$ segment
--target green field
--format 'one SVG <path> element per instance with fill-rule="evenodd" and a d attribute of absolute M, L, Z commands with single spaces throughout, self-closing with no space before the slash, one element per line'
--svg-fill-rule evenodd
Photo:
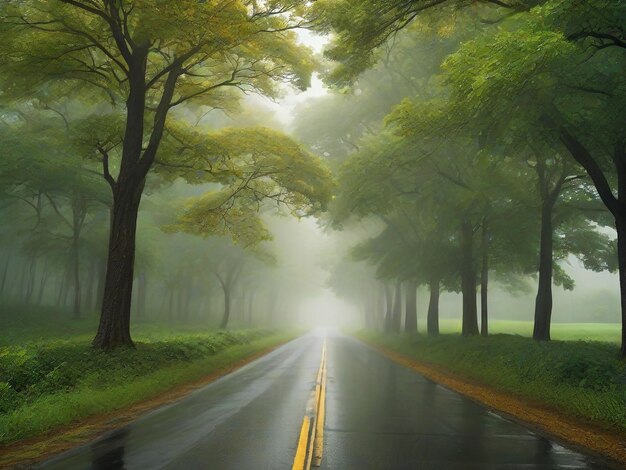
<path fill-rule="evenodd" d="M 89 346 L 97 324 L 96 317 L 76 321 L 66 312 L 54 309 L 5 309 L 0 317 L 0 444 L 34 436 L 88 417 L 117 410 L 151 398 L 176 387 L 202 378 L 262 351 L 295 337 L 299 332 L 258 329 L 219 331 L 196 325 L 167 325 L 162 323 L 138 322 L 133 329 L 136 349 L 120 349 L 107 354 Z"/>
<path fill-rule="evenodd" d="M 551 329 L 552 335 L 552 339 L 567 341 L 598 341 L 615 343 L 619 343 L 621 338 L 621 325 L 610 323 L 553 323 Z M 532 336 L 533 327 L 533 323 L 529 321 L 512 321 L 494 320 L 489 323 L 490 334 L 511 334 L 524 336 L 528 337 Z M 461 320 L 440 319 L 440 329 L 441 333 L 461 333 Z"/>

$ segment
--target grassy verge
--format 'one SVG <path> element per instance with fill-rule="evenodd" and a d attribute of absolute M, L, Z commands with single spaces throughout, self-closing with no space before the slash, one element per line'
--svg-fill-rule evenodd
<path fill-rule="evenodd" d="M 94 350 L 83 340 L 40 342 L 21 347 L 13 346 L 0 348 L 0 443 L 4 444 L 34 436 L 88 417 L 121 409 L 156 396 L 179 385 L 198 380 L 250 356 L 295 337 L 296 332 L 275 332 L 268 330 L 244 330 L 198 334 L 182 334 L 162 340 L 138 343 L 136 349 L 119 350 L 111 354 L 105 354 Z"/>
<path fill-rule="evenodd" d="M 495 390 L 511 394 L 576 418 L 622 432 L 626 431 L 626 364 L 617 359 L 618 346 L 608 343 L 573 341 L 555 341 L 548 343 L 539 343 L 524 337 L 508 335 L 494 335 L 488 338 L 463 338 L 456 335 L 442 335 L 438 337 L 414 336 L 388 336 L 371 332 L 360 332 L 356 336 L 368 343 L 395 351 L 419 362 L 485 385 Z"/>

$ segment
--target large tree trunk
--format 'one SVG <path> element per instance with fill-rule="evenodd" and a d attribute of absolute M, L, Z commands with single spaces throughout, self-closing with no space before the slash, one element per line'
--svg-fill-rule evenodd
<path fill-rule="evenodd" d="M 405 324 L 405 331 L 409 333 L 418 333 L 417 308 L 417 281 L 413 279 L 406 282 L 405 297 L 406 301 Z"/>
<path fill-rule="evenodd" d="M 182 71 L 179 66 L 174 67 L 167 75 L 161 97 L 155 111 L 150 137 L 146 145 L 145 121 L 146 105 L 146 73 L 148 53 L 150 45 L 147 40 L 135 44 L 128 58 L 128 83 L 129 91 L 126 103 L 126 118 L 119 175 L 116 182 L 109 171 L 108 154 L 103 154 L 104 177 L 112 188 L 113 195 L 107 268 L 103 301 L 98 331 L 93 341 L 94 347 L 107 350 L 122 346 L 134 346 L 130 333 L 131 300 L 133 288 L 137 217 L 146 177 L 154 161 L 163 135 L 166 119 L 174 93 L 177 80 Z"/>
<path fill-rule="evenodd" d="M 621 312 L 622 327 L 620 356 L 622 359 L 626 359 L 626 214 L 618 220 L 616 218 L 616 225 L 618 245 L 619 276 L 620 290 Z"/>
<path fill-rule="evenodd" d="M 462 336 L 473 336 L 479 334 L 477 314 L 477 305 L 476 290 L 477 286 L 476 277 L 476 268 L 474 260 L 474 248 L 473 244 L 474 230 L 473 226 L 468 219 L 464 219 L 462 223 L 461 232 L 461 263 L 462 297 Z"/>
<path fill-rule="evenodd" d="M 533 339 L 540 341 L 549 341 L 551 337 L 550 333 L 552 306 L 553 243 L 553 222 L 552 218 L 553 204 L 549 201 L 545 201 L 542 205 L 541 218 L 541 232 L 540 243 L 538 288 L 536 297 L 534 322 Z"/>
<path fill-rule="evenodd" d="M 129 177 L 124 180 L 120 177 L 114 192 L 110 231 L 109 250 L 102 308 L 98 330 L 93 342 L 94 347 L 107 350 L 113 349 L 120 346 L 134 346 L 130 333 L 131 302 L 133 285 L 137 219 L 139 206 L 145 181 L 144 177 L 135 178 Z"/>
<path fill-rule="evenodd" d="M 427 317 L 427 331 L 429 335 L 439 335 L 439 308 L 440 286 L 440 279 L 434 275 L 429 282 L 430 296 Z"/>
<path fill-rule="evenodd" d="M 483 221 L 481 246 L 482 250 L 481 277 L 481 304 L 480 302 L 481 310 L 481 321 L 480 330 L 481 336 L 487 337 L 489 335 L 488 318 L 488 285 L 489 269 L 488 232 L 486 228 L 486 221 Z"/>

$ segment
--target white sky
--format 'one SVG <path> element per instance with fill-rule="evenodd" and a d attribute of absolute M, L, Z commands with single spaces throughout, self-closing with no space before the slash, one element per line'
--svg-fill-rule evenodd
<path fill-rule="evenodd" d="M 284 97 L 274 102 L 265 98 L 253 95 L 249 98 L 251 101 L 260 100 L 275 113 L 277 120 L 287 128 L 292 121 L 294 109 L 300 104 L 309 99 L 325 95 L 327 91 L 318 75 L 314 73 L 311 83 L 311 87 L 303 92 L 292 89 L 287 89 Z M 302 29 L 296 31 L 300 43 L 309 47 L 317 54 L 321 54 L 324 46 L 328 43 L 328 38 L 321 36 L 310 31 Z"/>

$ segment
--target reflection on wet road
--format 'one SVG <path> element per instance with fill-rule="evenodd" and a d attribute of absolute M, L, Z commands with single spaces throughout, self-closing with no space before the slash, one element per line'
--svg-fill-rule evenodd
<path fill-rule="evenodd" d="M 327 398 L 322 469 L 438 469 L 607 469 L 607 465 L 562 447 L 490 412 L 481 406 L 427 380 L 418 374 L 392 362 L 355 340 L 338 334 L 327 333 Z M 295 340 L 235 372 L 197 391 L 185 399 L 151 413 L 133 423 L 90 444 L 73 450 L 43 464 L 45 469 L 261 469 L 291 469 L 296 451 L 303 413 L 316 380 L 324 333 L 316 332 Z"/>
<path fill-rule="evenodd" d="M 607 465 L 562 447 L 490 412 L 483 407 L 426 379 L 418 374 L 389 360 L 356 340 L 342 337 L 328 341 L 328 368 L 327 409 L 323 469 L 395 470 L 414 469 L 452 470 L 459 469 L 607 469 Z"/>

